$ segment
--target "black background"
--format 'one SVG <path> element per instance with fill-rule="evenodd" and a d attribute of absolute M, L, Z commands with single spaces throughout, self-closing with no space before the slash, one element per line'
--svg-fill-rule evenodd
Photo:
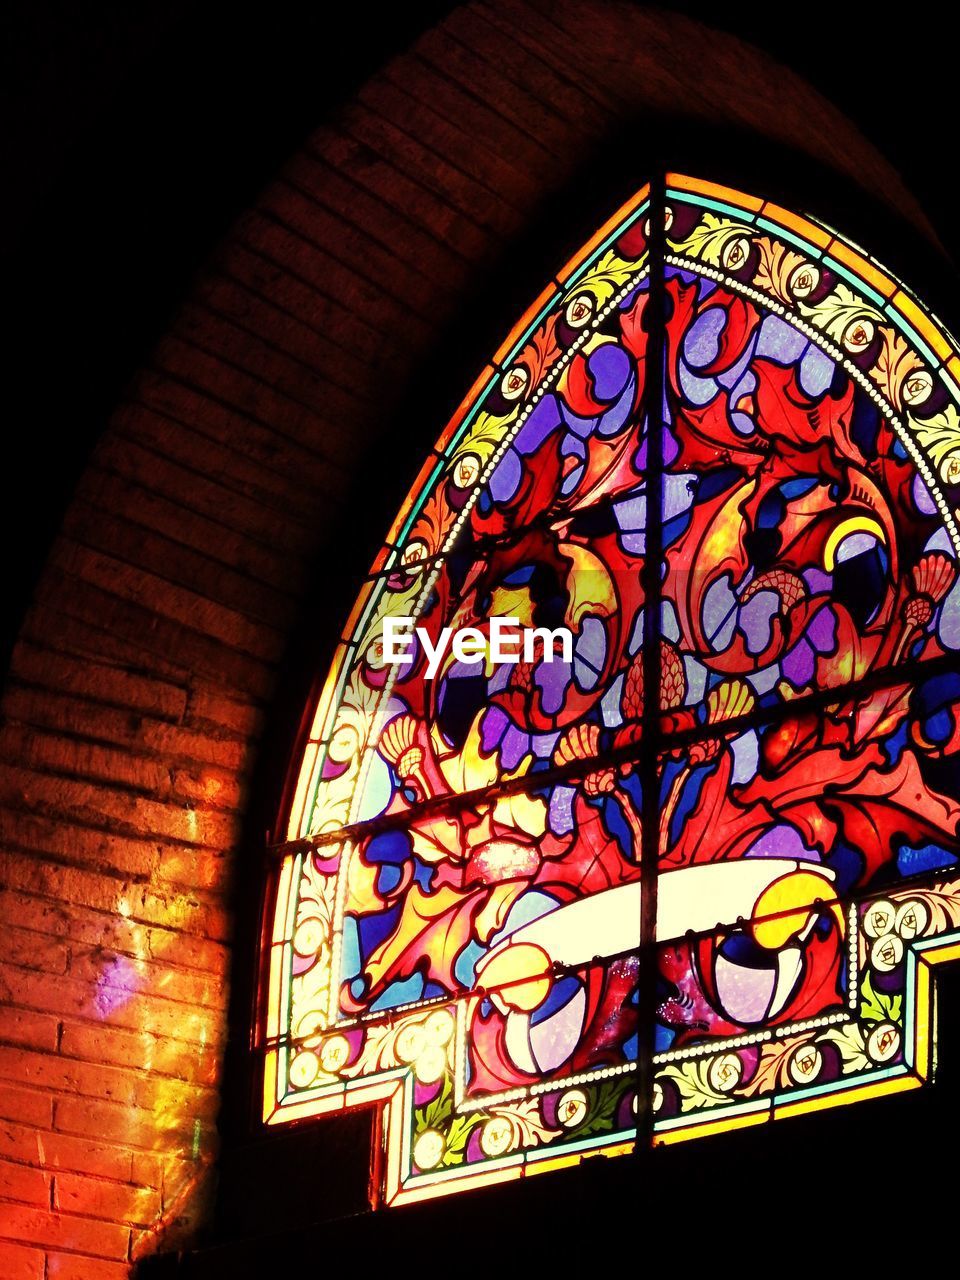
<path fill-rule="evenodd" d="M 390 54 L 403 48 L 453 6 L 434 0 L 378 8 L 375 21 L 362 5 L 295 5 L 286 0 L 244 6 L 184 0 L 90 1 L 9 0 L 5 8 L 5 107 L 2 133 L 4 196 L 0 209 L 0 248 L 8 327 L 3 342 L 3 523 L 6 652 L 82 464 L 122 389 L 167 327 L 194 274 L 231 224 L 302 140 Z M 904 176 L 952 258 L 960 255 L 960 223 L 955 216 L 954 129 L 958 50 L 942 5 L 913 3 L 893 17 L 886 7 L 814 3 L 790 5 L 665 4 L 759 44 L 802 74 L 850 115 Z"/>
<path fill-rule="evenodd" d="M 80 469 L 122 390 L 169 324 L 194 275 L 231 224 L 305 137 L 382 62 L 453 6 L 421 2 L 371 13 L 351 4 L 334 17 L 327 5 L 295 6 L 284 1 L 243 7 L 179 0 L 77 4 L 14 0 L 7 5 L 0 251 L 8 324 L 3 349 L 3 448 L 4 647 L 12 640 Z M 793 1122 L 777 1135 L 750 1133 L 644 1158 L 639 1179 L 625 1180 L 611 1165 L 545 1179 L 520 1202 L 512 1192 L 468 1197 L 453 1209 L 407 1211 L 363 1226 L 366 1247 L 408 1250 L 428 1221 L 434 1238 L 428 1269 L 446 1267 L 463 1231 L 519 1229 L 522 1255 L 534 1259 L 538 1238 L 579 1256 L 592 1238 L 595 1264 L 649 1253 L 684 1266 L 736 1260 L 758 1244 L 777 1251 L 778 1266 L 885 1271 L 893 1254 L 929 1266 L 918 1223 L 932 1213 L 948 1237 L 953 1189 L 950 1151 L 958 1132 L 958 1015 L 942 1037 L 943 1084 L 929 1094 Z M 941 6 L 914 3 L 893 17 L 888 6 L 705 4 L 666 5 L 767 47 L 839 105 L 898 169 L 932 222 L 949 259 L 960 255 L 953 177 L 957 47 Z M 314 1163 L 297 1172 L 307 1182 L 300 1206 L 325 1195 L 345 1210 L 352 1206 L 366 1158 L 363 1123 L 332 1148 L 318 1138 Z M 277 1172 L 256 1161 L 235 1173 L 234 1201 L 221 1220 L 228 1233 L 285 1225 L 276 1197 L 262 1193 L 263 1211 L 240 1220 Z M 294 1257 L 315 1254 L 315 1242 L 287 1234 Z M 956 990 L 944 990 L 946 1014 L 960 1015 Z M 248 1274 L 235 1253 L 221 1261 L 232 1274 Z M 943 260 L 943 293 L 952 293 L 953 272 Z"/>

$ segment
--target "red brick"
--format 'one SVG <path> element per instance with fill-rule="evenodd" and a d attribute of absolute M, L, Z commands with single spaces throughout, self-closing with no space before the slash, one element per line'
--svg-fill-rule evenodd
<path fill-rule="evenodd" d="M 198 851 L 194 849 L 167 849 L 161 856 L 156 875 L 156 881 L 209 891 L 223 892 L 232 879 L 233 867 L 228 859 L 214 856 L 208 851 Z"/>
<path fill-rule="evenodd" d="M 213 1118 L 217 1109 L 217 1097 L 214 1091 L 186 1083 L 183 1079 L 161 1074 L 154 1063 L 147 1061 L 134 1068 L 125 1068 L 98 1062 L 86 1062 L 57 1053 L 35 1053 L 0 1046 L 0 1078 L 23 1082 L 44 1093 L 56 1093 L 96 1099 L 150 1112 L 159 1104 L 169 1106 L 172 1098 L 181 1111 L 189 1110 L 192 1117 Z M 191 1057 L 181 1044 L 178 1051 L 181 1059 Z M 174 1060 L 172 1064 L 180 1077 L 179 1062 Z M 16 1120 L 25 1120 L 25 1116 L 17 1115 Z"/>
<path fill-rule="evenodd" d="M 168 890 L 158 885 L 156 890 L 143 886 L 131 886 L 124 905 L 132 919 L 220 942 L 228 940 L 232 933 L 232 920 L 222 901 L 207 901 L 199 891 L 178 891 L 172 887 Z"/>
<path fill-rule="evenodd" d="M 278 579 L 282 586 L 299 569 L 324 526 L 317 521 L 317 496 L 320 492 L 334 510 L 342 505 L 341 498 L 330 490 L 327 461 L 210 398 L 208 394 L 163 369 L 146 371 L 138 380 L 134 400 L 117 413 L 117 427 L 123 439 L 155 458 L 154 469 L 104 463 L 105 469 L 127 483 L 140 483 L 152 496 L 143 518 L 161 525 L 169 511 L 182 504 L 192 529 L 203 529 L 205 521 L 220 526 L 225 533 L 241 541 L 250 562 L 262 574 L 270 560 L 278 562 Z M 189 507 L 175 477 L 187 468 L 196 472 L 196 493 L 191 493 Z M 242 438 L 257 437 L 241 451 L 235 442 L 242 431 Z M 204 494 L 214 494 L 221 489 L 219 502 L 204 502 Z M 240 515 L 246 508 L 256 513 L 245 522 Z M 270 463 L 279 456 L 287 464 L 281 468 Z"/>
<path fill-rule="evenodd" d="M 170 334 L 154 353 L 155 368 L 165 369 L 190 384 L 215 394 L 232 408 L 262 424 L 280 423 L 296 437 L 322 441 L 324 456 L 328 459 L 326 488 L 335 487 L 338 462 L 349 442 L 339 423 L 327 420 L 317 411 L 270 387 L 263 381 L 221 358 L 185 341 L 178 334 Z"/>
<path fill-rule="evenodd" d="M 5 700 L 11 722 L 0 733 L 0 749 L 16 762 L 48 768 L 58 750 L 64 751 L 64 773 L 72 765 L 74 775 L 107 782 L 122 778 L 156 797 L 165 796 L 218 809 L 237 810 L 243 801 L 242 775 L 247 764 L 243 751 L 246 742 L 224 729 L 203 731 L 143 718 L 111 708 L 95 709 L 77 699 L 12 685 Z M 45 852 L 61 852 L 66 860 L 76 860 L 77 847 L 62 838 L 57 827 L 50 824 L 44 837 L 41 826 L 35 828 Z M 129 855 L 104 861 L 117 869 L 147 871 L 151 867 L 129 860 Z M 77 741 L 79 735 L 91 732 L 93 715 L 98 742 Z M 31 839 L 25 831 L 9 837 L 15 845 Z M 116 746 L 103 744 L 109 738 Z"/>
<path fill-rule="evenodd" d="M 244 738 L 253 738 L 258 735 L 262 722 L 262 709 L 255 704 L 228 697 L 213 688 L 198 686 L 191 689 L 187 711 L 187 719 L 192 723 L 219 726 Z"/>
<path fill-rule="evenodd" d="M 5 1280 L 45 1280 L 45 1259 L 42 1251 L 28 1248 L 16 1244 L 0 1241 L 0 1272 Z M 0 1231 L 2 1231 L 2 1222 L 0 1222 Z"/>
<path fill-rule="evenodd" d="M 210 810 L 172 801 L 166 804 L 127 789 L 121 779 L 114 786 L 7 765 L 0 779 L 0 803 L 23 808 L 61 819 L 73 819 L 81 824 L 114 827 L 118 834 L 130 834 L 135 840 L 150 837 L 219 849 L 230 848 L 239 833 L 236 819 Z M 146 864 L 130 869 L 139 874 L 149 874 L 150 866 Z"/>
<path fill-rule="evenodd" d="M 138 993 L 135 973 L 125 973 L 125 967 L 133 962 L 118 963 L 108 956 L 103 960 L 101 980 L 93 983 L 62 977 L 53 980 L 31 971 L 0 964 L 0 996 L 6 1003 L 14 1000 L 22 1006 L 74 1018 L 78 1016 L 103 1021 L 128 1028 L 144 1028 L 156 1034 L 191 1043 L 200 1040 L 203 1044 L 214 1037 L 214 1015 L 193 1005 L 163 998 L 152 992 Z"/>
<path fill-rule="evenodd" d="M 62 1249 L 73 1249 L 109 1259 L 124 1259 L 128 1255 L 130 1232 L 128 1227 L 65 1214 L 57 1211 L 10 1204 L 5 1210 L 0 1230 L 5 1236 L 25 1243 Z"/>
<path fill-rule="evenodd" d="M 208 973 L 222 979 L 226 972 L 231 958 L 230 951 L 220 943 L 206 938 L 196 938 L 159 929 L 151 929 L 148 933 L 148 945 L 151 956 L 160 960 L 167 956 L 174 956 L 179 965 Z"/>
<path fill-rule="evenodd" d="M 138 1186 L 154 1188 L 158 1190 L 162 1188 L 165 1168 L 171 1164 L 173 1158 L 140 1152 L 133 1152 L 131 1166 L 131 1181 Z"/>
<path fill-rule="evenodd" d="M 402 312 L 415 312 L 422 321 L 431 322 L 438 295 L 445 298 L 451 294 L 452 282 L 449 277 L 431 282 L 429 267 L 421 270 L 418 253 L 400 237 L 381 245 L 367 230 L 337 216 L 317 202 L 309 192 L 288 180 L 272 186 L 263 205 L 281 220 L 319 246 L 330 247 L 340 265 L 387 294 Z"/>
<path fill-rule="evenodd" d="M 125 877 L 145 879 L 157 861 L 158 844 L 92 830 L 76 821 L 66 822 L 54 815 L 48 817 L 19 813 L 0 807 L 0 831 L 19 837 L 6 840 L 7 853 L 0 851 L 0 883 L 31 894 L 93 907 L 105 911 L 116 911 L 124 899 L 127 885 Z M 76 899 L 63 895 L 77 893 Z"/>
<path fill-rule="evenodd" d="M 8 920 L 15 920 L 29 930 L 56 938 L 102 947 L 113 951 L 140 957 L 150 954 L 150 930 L 142 924 L 126 919 L 117 913 L 96 911 L 76 903 L 71 903 L 69 912 L 60 904 L 7 889 L 4 898 L 4 909 Z"/>
<path fill-rule="evenodd" d="M 52 1124 L 52 1116 L 53 1100 L 47 1093 L 26 1088 L 8 1087 L 0 1091 L 0 1118 L 40 1128 L 50 1128 Z M 23 1052 L 17 1049 L 12 1052 Z"/>
<path fill-rule="evenodd" d="M 246 787 L 231 772 L 211 766 L 191 766 L 185 764 L 170 770 L 171 797 L 195 806 L 235 813 L 243 809 L 246 802 Z M 161 875 L 163 872 L 163 862 L 161 861 Z"/>
<path fill-rule="evenodd" d="M 41 690 L 11 681 L 6 691 L 5 706 L 9 718 L 38 727 L 56 729 L 77 736 L 95 734 L 98 741 L 111 743 L 145 756 L 154 755 L 185 764 L 213 765 L 233 774 L 243 772 L 247 766 L 248 744 L 230 729 L 211 726 L 204 730 L 193 726 L 194 715 L 189 716 L 190 724 L 176 724 L 108 706 L 94 704 L 84 699 L 55 691 Z M 251 711 L 249 719 L 254 722 L 255 713 Z"/>
<path fill-rule="evenodd" d="M 99 944 L 91 947 L 82 944 L 72 948 L 69 978 L 105 987 L 114 982 L 124 989 L 138 989 L 148 995 L 183 1004 L 210 1007 L 222 1007 L 224 991 L 223 984 L 216 976 L 205 975 L 171 962 L 180 958 L 174 950 L 167 959 L 127 955 L 114 952 Z"/>
<path fill-rule="evenodd" d="M 31 1128 L 12 1122 L 0 1122 L 0 1157 L 50 1170 L 61 1168 L 119 1180 L 131 1179 L 132 1163 L 132 1151 L 121 1144 L 99 1141 Z"/>
<path fill-rule="evenodd" d="M 504 44 L 516 44 L 526 50 L 561 78 L 578 89 L 604 113 L 617 112 L 617 95 L 608 89 L 605 76 L 595 74 L 593 66 L 581 65 L 581 59 L 569 57 L 569 50 L 564 39 L 554 39 L 554 32 L 550 23 L 532 21 L 526 0 L 500 0 L 496 6 L 483 6 L 480 12 L 485 20 L 499 32 Z"/>
<path fill-rule="evenodd" d="M 491 238 L 479 228 L 464 223 L 465 236 L 458 242 L 439 236 L 432 227 L 412 218 L 401 204 L 392 203 L 389 191 L 377 196 L 364 189 L 354 174 L 342 172 L 324 163 L 319 157 L 303 152 L 292 158 L 284 172 L 287 178 L 333 212 L 359 226 L 385 246 L 401 243 L 414 252 L 416 262 L 425 262 L 431 275 L 441 272 L 448 285 L 464 281 L 475 261 L 489 253 Z"/>
<path fill-rule="evenodd" d="M 200 519 L 190 541 L 195 544 L 205 543 L 203 550 L 174 539 L 123 514 L 116 516 L 99 507 L 77 500 L 73 505 L 63 528 L 78 544 L 126 564 L 132 563 L 161 577 L 169 583 L 203 595 L 208 600 L 272 627 L 290 620 L 293 606 L 290 595 L 276 590 L 276 579 L 257 578 L 243 571 L 242 561 L 236 553 L 228 560 L 227 542 L 239 540 L 228 532 L 218 541 L 205 537 L 204 521 Z"/>
<path fill-rule="evenodd" d="M 106 1138 L 148 1151 L 178 1152 L 182 1155 L 189 1154 L 198 1143 L 201 1151 L 211 1150 L 215 1142 L 215 1130 L 210 1122 L 203 1123 L 188 1113 L 183 1114 L 172 1107 L 157 1116 L 144 1110 L 77 1098 L 63 1098 L 57 1104 L 57 1130 L 77 1136 Z"/>
<path fill-rule="evenodd" d="M 515 191 L 529 190 L 534 199 L 557 178 L 557 159 L 542 141 L 525 130 L 522 123 L 506 114 L 496 97 L 478 94 L 473 86 L 466 86 L 427 58 L 421 46 L 415 51 L 416 75 L 399 75 L 389 67 L 385 71 L 420 106 L 408 108 L 408 116 L 414 120 L 430 121 L 414 129 L 436 135 L 438 128 L 433 113 L 473 144 L 458 152 L 466 164 L 473 162 L 478 176 L 485 177 L 491 186 L 506 185 L 505 174 L 509 171 L 509 186 Z M 445 149 L 457 147 L 453 134 L 444 130 Z M 568 132 L 565 161 L 575 148 Z M 464 122 L 469 119 L 477 131 L 469 130 Z"/>
<path fill-rule="evenodd" d="M 68 949 L 64 943 L 33 930 L 20 928 L 15 925 L 16 913 L 12 911 L 5 915 L 6 925 L 0 932 L 0 962 L 7 962 L 51 974 L 61 974 L 66 972 L 68 965 Z M 0 1022 L 0 1038 L 6 1038 L 7 1031 L 5 1020 Z"/>
<path fill-rule="evenodd" d="M 78 850 L 111 849 L 122 843 L 120 838 L 78 827 L 8 812 L 0 807 L 0 835 L 9 849 L 12 844 L 27 849 L 28 853 L 0 851 L 0 885 L 26 895 L 51 899 L 55 909 L 64 903 L 110 913 L 127 908 L 125 913 L 129 915 L 129 883 L 119 874 L 113 874 L 98 854 L 88 859 L 96 868 L 65 866 L 53 856 L 57 851 L 47 852 L 48 841 L 42 838 L 44 832 L 56 828 L 63 835 L 76 837 L 78 859 L 83 856 Z M 10 831 L 28 836 L 24 841 L 8 839 Z"/>
<path fill-rule="evenodd" d="M 244 220 L 243 227 L 257 241 L 255 245 L 236 240 L 223 246 L 216 260 L 219 270 L 258 295 L 267 297 L 315 330 L 332 331 L 373 371 L 400 370 L 398 335 L 379 329 L 373 317 L 365 318 L 345 308 L 342 300 L 326 290 L 322 275 L 316 271 L 312 277 L 302 273 L 296 238 L 280 226 L 254 214 Z M 295 448 L 281 453 L 274 447 L 266 457 L 273 467 L 286 473 L 296 458 Z"/>
<path fill-rule="evenodd" d="M 340 340 L 337 330 L 326 330 L 309 325 L 223 275 L 213 274 L 196 290 L 203 307 L 188 308 L 183 318 L 192 334 L 208 349 L 218 349 L 220 340 L 233 340 L 232 358 L 241 358 L 243 366 L 273 375 L 274 365 L 285 372 L 284 384 L 310 404 L 318 383 L 334 394 L 330 406 L 351 414 L 363 402 L 374 398 L 374 389 L 369 384 L 370 369 L 353 348 Z M 208 329 L 215 333 L 218 347 L 199 336 Z M 304 379 L 306 370 L 314 371 L 314 379 Z"/>
<path fill-rule="evenodd" d="M 301 555 L 315 544 L 318 492 L 334 502 L 328 493 L 330 478 L 321 479 L 315 474 L 327 470 L 327 461 L 314 458 L 301 464 L 299 486 L 270 480 L 270 473 L 258 457 L 250 460 L 231 452 L 228 443 L 212 440 L 197 429 L 174 422 L 151 407 L 154 399 L 162 403 L 156 384 L 177 386 L 169 371 L 161 366 L 156 373 L 143 375 L 138 385 L 142 403 L 127 405 L 118 416 L 118 433 L 98 449 L 97 462 L 106 470 L 130 482 L 141 483 L 154 494 L 172 503 L 183 502 L 189 492 L 189 510 L 260 545 L 277 559 L 286 554 Z M 182 394 L 195 399 L 208 431 L 212 431 L 207 415 L 210 400 L 200 391 L 187 390 Z M 234 412 L 227 421 L 231 424 L 237 416 Z"/>
<path fill-rule="evenodd" d="M 387 258 L 368 242 L 365 253 L 357 252 L 357 241 L 353 241 L 354 253 L 350 252 L 350 245 L 341 253 L 338 245 L 324 243 L 314 237 L 315 221 L 326 213 L 290 184 L 285 183 L 267 192 L 265 201 L 258 210 L 258 217 L 268 217 L 294 236 L 302 246 L 299 253 L 302 270 L 308 256 L 313 258 L 314 266 L 345 302 L 363 314 L 375 309 L 380 312 L 379 324 L 392 323 L 408 327 L 422 337 L 431 332 L 433 318 L 427 314 L 423 283 L 404 270 L 399 260 Z M 402 285 L 398 284 L 391 290 L 389 284 L 400 276 L 411 291 L 404 297 Z M 368 263 L 373 258 L 384 272 L 379 279 Z M 251 218 L 246 230 L 250 237 L 258 219 Z M 343 227 L 343 236 L 350 237 L 350 229 Z"/>
<path fill-rule="evenodd" d="M 410 350 L 413 345 L 423 343 L 426 327 L 418 317 L 404 317 L 393 299 L 377 298 L 375 290 L 366 281 L 356 278 L 318 246 L 305 239 L 292 227 L 264 211 L 254 210 L 239 220 L 237 227 L 238 240 L 244 248 L 266 263 L 275 263 L 315 292 L 315 322 L 336 325 L 343 338 L 370 352 L 368 357 L 378 362 L 381 347 L 392 353 Z"/>
<path fill-rule="evenodd" d="M 8 1007 L 4 1009 L 0 1025 L 0 1042 L 11 1045 L 23 1045 L 38 1049 L 55 1050 L 59 1039 L 60 1023 L 56 1016 L 49 1014 Z"/>
<path fill-rule="evenodd" d="M 368 384 L 368 370 L 349 348 L 336 345 L 325 333 L 312 331 L 261 300 L 246 294 L 241 315 L 237 315 L 236 292 L 230 292 L 228 283 L 211 279 L 199 302 L 184 307 L 178 330 L 185 340 L 197 344 L 205 353 L 222 358 L 271 384 L 289 398 L 326 418 L 332 414 L 342 421 L 365 417 L 374 405 L 383 401 Z M 353 451 L 348 442 L 330 456 L 347 458 Z"/>
<path fill-rule="evenodd" d="M 147 795 L 163 797 L 170 789 L 169 775 L 160 761 L 56 732 L 8 721 L 0 731 L 0 760 L 6 759 L 13 763 L 78 779 L 99 782 L 121 781 L 123 785 Z"/>
<path fill-rule="evenodd" d="M 164 680 L 157 676 L 147 677 L 113 664 L 83 660 L 21 640 L 15 652 L 13 670 L 20 680 L 61 692 L 67 692 L 122 708 L 128 708 L 177 723 L 185 713 L 188 699 L 187 689 Z"/>
<path fill-rule="evenodd" d="M 160 534 L 171 543 L 202 551 L 233 574 L 239 569 L 255 581 L 293 593 L 302 587 L 302 569 L 297 558 L 290 554 L 290 545 L 276 548 L 220 519 L 216 512 L 207 514 L 177 502 L 154 490 L 152 479 L 137 480 L 109 469 L 90 467 L 78 491 L 103 520 L 112 512 L 142 528 Z M 135 443 L 161 447 L 161 441 L 170 449 L 169 437 L 174 428 L 181 439 L 187 429 L 141 406 L 130 406 L 121 419 Z M 236 462 L 236 454 L 216 444 L 198 441 L 190 451 L 209 463 L 210 471 L 222 478 L 225 467 Z M 276 493 L 277 504 L 286 503 L 286 514 L 297 493 L 291 481 Z M 250 462 L 249 466 L 262 488 L 263 468 Z M 307 489 L 301 472 L 300 489 Z M 289 536 L 285 527 L 283 537 Z"/>
<path fill-rule="evenodd" d="M 483 94 L 510 123 L 512 127 L 518 127 L 535 145 L 548 151 L 561 169 L 569 161 L 577 135 L 583 136 L 583 119 L 566 117 L 555 111 L 552 100 L 533 91 L 530 81 L 518 83 L 504 73 L 501 58 L 489 62 L 477 55 L 469 45 L 454 39 L 441 27 L 425 33 L 417 47 L 418 54 L 442 77 L 450 79 L 472 96 L 476 96 L 476 86 L 482 86 Z"/>
<path fill-rule="evenodd" d="M 348 117 L 349 134 L 326 131 L 314 144 L 319 154 L 334 168 L 347 168 L 356 174 L 357 180 L 376 193 L 390 192 L 409 213 L 458 243 L 464 221 L 499 239 L 519 225 L 518 212 L 509 204 L 509 196 L 494 191 L 470 173 L 455 169 L 448 154 L 431 147 L 391 122 L 391 111 L 407 111 L 411 103 L 399 87 L 382 80 L 364 87 L 361 106 L 356 107 Z M 461 199 L 450 199 L 453 186 L 460 188 Z"/>
<path fill-rule="evenodd" d="M 111 1063 L 182 1080 L 188 1083 L 211 1085 L 216 1081 L 221 1056 L 216 1044 L 185 1046 L 183 1041 L 164 1038 L 143 1030 L 133 1030 L 64 1020 L 61 1051 L 67 1057 L 85 1060 L 91 1063 Z"/>
<path fill-rule="evenodd" d="M 142 750 L 144 734 L 132 735 L 136 749 L 125 748 L 82 739 L 67 731 L 70 717 L 63 717 L 66 722 L 48 730 L 9 719 L 0 732 L 0 759 L 81 782 L 104 783 L 119 782 L 123 787 L 152 800 L 161 800 L 174 805 L 182 804 L 192 809 L 237 811 L 244 797 L 242 787 L 232 771 L 207 764 L 180 763 L 170 751 L 162 754 Z M 193 744 L 199 736 L 190 739 L 167 726 L 160 729 L 169 746 Z M 140 865 L 135 861 L 117 864 L 121 869 L 150 874 L 152 858 L 148 855 Z"/>
<path fill-rule="evenodd" d="M 53 550 L 50 562 L 65 572 L 121 598 L 140 604 L 146 599 L 164 617 L 247 654 L 267 660 L 276 658 L 279 651 L 277 637 L 269 626 L 254 623 L 234 609 L 219 605 L 197 592 L 184 588 L 156 573 L 79 544 L 67 537 L 60 537 Z"/>
<path fill-rule="evenodd" d="M 159 679 L 186 684 L 191 676 L 191 668 L 183 664 L 181 656 L 175 663 L 169 654 L 160 655 L 152 645 L 149 631 L 127 638 L 104 626 L 101 616 L 86 620 L 65 612 L 54 591 L 49 604 L 39 597 L 35 599 L 25 618 L 20 640 L 81 661 L 111 662 L 150 672 Z M 13 666 L 16 670 L 17 653 L 15 649 Z"/>
<path fill-rule="evenodd" d="M 517 39 L 503 39 L 491 19 L 489 12 L 477 6 L 454 9 L 445 24 L 445 29 L 452 39 L 484 61 L 486 66 L 495 66 L 510 77 L 514 83 L 531 91 L 536 100 L 549 106 L 577 129 L 584 129 L 589 121 L 591 133 L 599 133 L 608 118 L 591 97 L 575 86 L 572 81 L 552 68 Z"/>
<path fill-rule="evenodd" d="M 104 649 L 107 653 L 117 655 L 140 654 L 145 662 L 166 664 L 170 655 L 175 654 L 178 661 L 226 686 L 257 697 L 265 697 L 273 687 L 273 671 L 262 661 L 171 619 L 163 610 L 135 603 L 61 568 L 51 560 L 37 589 L 35 603 L 45 610 L 49 631 L 42 632 L 45 638 L 64 636 L 62 643 L 73 646 L 80 631 L 87 643 L 94 643 L 94 637 L 105 633 Z M 28 634 L 33 634 L 34 619 L 28 621 Z"/>
<path fill-rule="evenodd" d="M 72 1254 L 49 1252 L 47 1256 L 46 1280 L 127 1280 L 130 1274 L 130 1266 L 124 1262 L 110 1262 L 100 1258 L 94 1259 Z"/>
<path fill-rule="evenodd" d="M 48 1207 L 50 1203 L 50 1179 L 40 1169 L 23 1164 L 16 1164 L 0 1159 L 0 1203 L 6 1200 Z M 2 1231 L 2 1215 L 0 1215 L 0 1231 Z"/>
<path fill-rule="evenodd" d="M 53 1180 L 53 1207 L 65 1212 L 81 1214 L 114 1222 L 145 1226 L 156 1220 L 161 1210 L 161 1195 L 157 1189 L 101 1180 L 69 1173 L 57 1173 Z"/>
<path fill-rule="evenodd" d="M 358 105 L 347 117 L 350 132 L 375 148 L 393 165 L 406 171 L 417 181 L 429 187 L 458 219 L 472 219 L 501 235 L 517 230 L 522 211 L 540 192 L 534 177 L 501 158 L 489 141 L 478 143 L 461 121 L 450 120 L 432 104 L 411 93 L 401 69 L 388 67 L 386 76 L 362 87 Z M 425 78 L 439 91 L 441 87 L 424 67 Z M 443 215 L 430 219 L 443 227 Z M 496 181 L 498 175 L 508 174 L 508 181 Z"/>

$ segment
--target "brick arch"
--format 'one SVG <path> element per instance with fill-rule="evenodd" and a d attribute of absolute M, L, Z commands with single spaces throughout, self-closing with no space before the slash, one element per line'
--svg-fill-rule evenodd
<path fill-rule="evenodd" d="M 866 193 L 924 232 L 927 224 L 895 174 L 846 119 L 802 82 L 750 47 L 687 21 L 600 0 L 497 0 L 462 6 L 369 81 L 333 121 L 322 125 L 234 227 L 108 422 L 69 507 L 14 651 L 0 731 L 0 880 L 4 887 L 0 955 L 5 1011 L 0 1047 L 4 1123 L 0 1135 L 0 1194 L 9 1197 L 0 1234 L 0 1270 L 17 1276 L 82 1274 L 115 1277 L 177 1233 L 188 1236 L 207 1218 L 214 1162 L 232 930 L 229 895 L 266 713 L 318 562 L 335 555 L 371 457 L 388 444 L 404 389 L 423 374 L 464 305 L 542 220 L 553 194 L 570 190 L 595 151 L 628 123 L 676 121 L 745 131 L 857 182 Z M 392 513 L 371 511 L 373 541 Z M 423 424 L 424 449 L 440 420 Z"/>

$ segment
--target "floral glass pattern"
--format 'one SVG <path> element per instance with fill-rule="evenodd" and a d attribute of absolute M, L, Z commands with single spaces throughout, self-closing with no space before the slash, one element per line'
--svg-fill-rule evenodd
<path fill-rule="evenodd" d="M 953 340 L 880 265 L 817 222 L 712 183 L 666 176 L 663 237 L 650 237 L 650 192 L 643 188 L 556 277 L 487 366 L 425 464 L 345 627 L 302 753 L 271 894 L 263 1035 L 265 1121 L 274 1124 L 358 1105 L 381 1104 L 385 1201 L 394 1204 L 633 1149 L 636 1140 L 673 1141 L 914 1086 L 929 1078 L 933 1064 L 932 967 L 960 955 L 960 674 L 960 535 L 960 361 Z M 383 661 L 383 619 L 410 616 L 435 639 L 446 626 L 488 628 L 494 616 L 574 633 L 572 660 L 446 661 L 429 681 L 420 644 L 399 668 Z M 655 814 L 656 990 L 646 1021 L 640 996 L 644 822 Z M 659 688 L 648 706 L 645 674 L 659 667 Z"/>

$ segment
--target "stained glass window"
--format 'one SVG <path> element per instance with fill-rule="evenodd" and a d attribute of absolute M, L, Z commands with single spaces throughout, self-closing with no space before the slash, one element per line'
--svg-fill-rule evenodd
<path fill-rule="evenodd" d="M 263 1028 L 264 1120 L 273 1124 L 377 1102 L 382 1108 L 383 1193 L 388 1204 L 535 1174 L 598 1153 L 610 1155 L 920 1086 L 934 1069 L 933 967 L 960 954 L 960 590 L 956 512 L 960 490 L 960 360 L 954 340 L 884 268 L 828 227 L 755 197 L 671 174 L 624 205 L 543 292 L 496 353 L 429 456 L 346 622 L 302 753 L 271 894 Z M 529 651 L 498 663 L 490 646 L 494 618 L 514 618 L 534 636 Z M 407 617 L 422 629 L 405 660 L 386 661 L 383 622 Z M 429 658 L 447 628 L 479 631 L 473 652 Z M 573 648 L 557 655 L 554 632 L 566 628 Z"/>

